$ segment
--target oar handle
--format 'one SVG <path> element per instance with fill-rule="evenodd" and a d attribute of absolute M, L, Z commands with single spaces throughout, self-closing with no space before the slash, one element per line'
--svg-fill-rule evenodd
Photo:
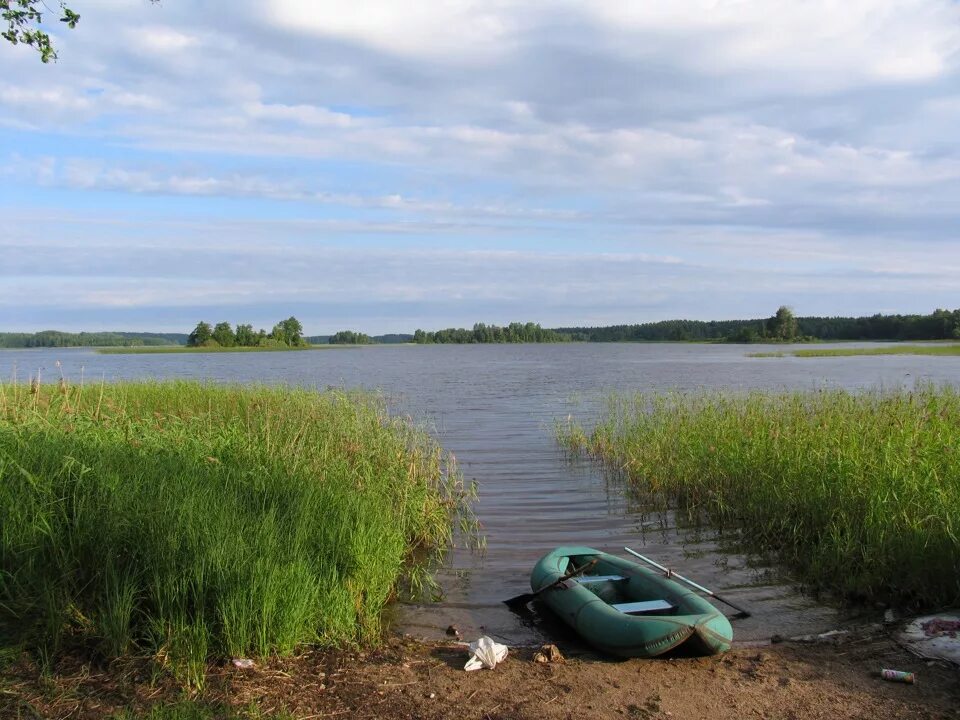
<path fill-rule="evenodd" d="M 703 592 L 709 595 L 715 595 L 712 591 L 663 566 L 649 558 L 642 555 L 627 547 L 623 549 L 664 572 L 669 577 L 674 577 Z"/>
<path fill-rule="evenodd" d="M 752 614 L 745 609 L 722 597 L 701 585 L 679 574 L 640 554 L 628 547 L 624 547 L 625 551 L 662 571 L 668 577 L 674 577 L 696 589 L 701 591 L 717 600 L 726 604 L 738 611 L 742 617 L 748 617 Z"/>
<path fill-rule="evenodd" d="M 598 560 L 599 559 L 595 558 L 590 561 L 579 568 L 572 570 L 555 580 L 548 583 L 532 594 L 536 595 L 571 578 L 583 573 L 597 564 Z"/>

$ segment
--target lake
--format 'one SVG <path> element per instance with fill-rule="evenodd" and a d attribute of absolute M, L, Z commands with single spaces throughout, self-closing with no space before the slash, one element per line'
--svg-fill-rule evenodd
<path fill-rule="evenodd" d="M 386 395 L 395 413 L 410 414 L 455 455 L 466 479 L 478 482 L 480 498 L 476 508 L 487 542 L 486 553 L 452 550 L 437 576 L 445 596 L 437 603 L 403 604 L 395 608 L 395 626 L 418 637 L 443 637 L 446 626 L 454 623 L 468 639 L 485 632 L 508 644 L 535 643 L 559 630 L 539 618 L 514 616 L 500 601 L 528 590 L 529 571 L 536 560 L 555 545 L 578 544 L 618 553 L 627 544 L 755 612 L 751 618 L 734 622 L 737 641 L 830 630 L 846 622 L 839 612 L 803 596 L 768 568 L 749 566 L 745 558 L 720 548 L 712 534 L 677 527 L 672 517 L 646 514 L 618 481 L 607 478 L 591 461 L 569 461 L 553 441 L 553 423 L 570 415 L 592 418 L 610 393 L 619 390 L 655 391 L 713 389 L 908 388 L 919 382 L 960 384 L 960 357 L 910 356 L 868 356 L 829 358 L 748 358 L 747 352 L 790 351 L 790 347 L 677 344 L 563 344 L 559 345 L 388 346 L 296 352 L 103 355 L 84 349 L 0 350 L 0 369 L 22 380 L 40 371 L 42 381 L 56 381 L 62 371 L 70 382 L 176 378 L 222 382 L 378 389 Z"/>

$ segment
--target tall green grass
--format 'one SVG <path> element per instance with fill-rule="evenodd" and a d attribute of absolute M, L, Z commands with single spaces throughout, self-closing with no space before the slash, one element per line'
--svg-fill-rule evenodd
<path fill-rule="evenodd" d="M 864 348 L 823 348 L 795 350 L 792 354 L 797 357 L 835 357 L 881 355 L 916 355 L 955 356 L 960 355 L 960 344 L 932 344 L 930 345 L 900 345 Z"/>
<path fill-rule="evenodd" d="M 788 563 L 807 583 L 854 599 L 888 601 L 917 606 L 938 606 L 960 601 L 960 398 L 956 390 L 927 388 L 909 392 L 851 394 L 840 390 L 789 394 L 711 394 L 620 397 L 612 400 L 602 420 L 589 432 L 571 419 L 556 428 L 561 442 L 572 451 L 597 457 L 659 501 L 685 509 L 691 518 L 738 528 L 749 547 Z"/>
<path fill-rule="evenodd" d="M 468 496 L 451 461 L 427 435 L 387 415 L 381 402 L 369 395 L 284 389 L 223 387 L 177 382 L 91 387 L 0 385 L 0 644 L 22 646 L 50 659 L 64 647 L 80 648 L 108 659 L 132 653 L 151 656 L 187 685 L 201 686 L 206 662 L 213 657 L 290 653 L 304 644 L 331 646 L 375 642 L 381 634 L 381 612 L 405 573 L 423 579 L 423 565 L 410 567 L 411 559 L 450 541 L 453 516 L 466 517 Z"/>

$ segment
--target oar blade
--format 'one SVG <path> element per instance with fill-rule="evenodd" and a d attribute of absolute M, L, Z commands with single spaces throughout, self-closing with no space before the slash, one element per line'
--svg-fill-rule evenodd
<path fill-rule="evenodd" d="M 528 604 L 537 597 L 537 593 L 527 593 L 504 600 L 503 603 L 512 608 L 522 608 Z"/>
<path fill-rule="evenodd" d="M 723 603 L 738 611 L 737 613 L 733 615 L 733 619 L 743 619 L 751 617 L 752 613 L 744 608 L 715 593 L 710 593 L 710 597 Z"/>

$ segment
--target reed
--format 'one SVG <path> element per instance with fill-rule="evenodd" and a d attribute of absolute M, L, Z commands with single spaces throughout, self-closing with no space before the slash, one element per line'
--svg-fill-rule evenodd
<path fill-rule="evenodd" d="M 960 397 L 953 388 L 923 388 L 912 391 L 853 393 L 837 390 L 782 394 L 679 394 L 614 398 L 599 423 L 590 431 L 571 419 L 556 426 L 559 439 L 569 450 L 598 458 L 656 499 L 686 510 L 690 518 L 739 529 L 748 548 L 785 562 L 809 585 L 854 599 L 933 607 L 960 601 L 960 478 Z"/>
<path fill-rule="evenodd" d="M 425 581 L 427 549 L 444 547 L 450 540 L 455 517 L 468 523 L 470 497 L 453 462 L 426 434 L 388 413 L 375 395 L 286 389 L 225 387 L 181 382 L 89 386 L 0 384 L 0 646 L 20 646 L 48 659 L 67 647 L 109 658 L 130 654 L 148 655 L 190 687 L 202 686 L 206 663 L 210 658 L 291 653 L 303 645 L 338 646 L 375 643 L 381 635 L 381 612 L 404 575 L 416 584 Z"/>
<path fill-rule="evenodd" d="M 955 356 L 960 355 L 960 344 L 940 344 L 936 345 L 901 345 L 864 348 L 821 348 L 796 350 L 792 354 L 797 357 L 836 357 L 882 355 L 920 355 L 943 356 Z"/>

